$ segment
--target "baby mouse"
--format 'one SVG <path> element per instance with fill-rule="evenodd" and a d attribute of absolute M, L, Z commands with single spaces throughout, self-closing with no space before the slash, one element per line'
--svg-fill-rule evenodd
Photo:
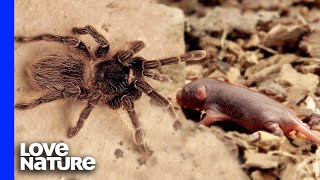
<path fill-rule="evenodd" d="M 183 87 L 183 89 L 177 92 L 176 97 L 178 104 L 183 107 L 198 110 L 205 110 L 206 115 L 200 123 L 207 126 L 217 121 L 233 121 L 254 132 L 260 130 L 266 130 L 276 135 L 281 136 L 285 134 L 287 135 L 290 131 L 295 130 L 303 134 L 308 139 L 320 145 L 320 138 L 311 131 L 308 125 L 304 123 L 284 106 L 280 103 L 258 92 L 256 92 L 247 88 L 235 85 L 212 78 L 203 78 L 191 82 Z"/>

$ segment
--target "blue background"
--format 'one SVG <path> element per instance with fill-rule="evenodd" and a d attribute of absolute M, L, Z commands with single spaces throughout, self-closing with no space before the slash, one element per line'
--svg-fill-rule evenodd
<path fill-rule="evenodd" d="M 14 1 L 1 1 L 0 12 L 0 16 L 1 22 L 0 26 L 1 36 L 0 44 L 1 52 L 0 58 L 1 62 L 0 75 L 1 79 L 0 92 L 1 90 L 0 97 L 1 104 L 0 111 L 0 131 L 1 135 L 0 148 L 0 179 L 3 180 L 10 179 L 14 179 L 14 110 L 13 112 L 14 104 L 14 42 L 13 38 L 14 32 Z"/>

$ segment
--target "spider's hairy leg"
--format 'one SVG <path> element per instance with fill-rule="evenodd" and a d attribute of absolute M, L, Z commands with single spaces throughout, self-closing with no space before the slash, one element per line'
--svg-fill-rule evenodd
<path fill-rule="evenodd" d="M 170 82 L 172 81 L 169 76 L 168 76 L 164 74 L 155 73 L 155 72 L 145 69 L 142 71 L 142 75 L 143 75 L 149 78 L 162 82 Z"/>
<path fill-rule="evenodd" d="M 16 104 L 15 107 L 22 110 L 30 109 L 35 107 L 41 104 L 48 103 L 57 100 L 65 98 L 60 92 L 56 92 L 58 93 L 48 93 L 41 97 L 30 102 L 21 102 Z"/>
<path fill-rule="evenodd" d="M 66 36 L 62 36 L 50 34 L 40 34 L 42 35 L 30 36 L 31 37 L 17 36 L 15 37 L 15 41 L 22 43 L 32 42 L 44 40 L 45 41 L 50 41 L 59 42 L 67 45 L 72 46 L 79 49 L 87 55 L 89 55 L 89 52 L 87 48 L 83 42 L 78 39 L 74 37 Z"/>
<path fill-rule="evenodd" d="M 133 61 L 132 56 L 133 58 L 134 54 L 138 52 L 145 47 L 145 43 L 142 41 L 135 41 L 131 42 L 128 50 L 122 50 L 116 53 L 114 57 L 116 59 L 121 63 L 126 66 L 127 66 Z"/>
<path fill-rule="evenodd" d="M 83 109 L 75 126 L 69 129 L 68 132 L 67 136 L 70 138 L 74 137 L 80 130 L 83 126 L 85 121 L 88 117 L 92 110 L 94 106 L 92 104 L 88 103 L 86 107 Z"/>
<path fill-rule="evenodd" d="M 172 57 L 156 60 L 152 60 L 143 62 L 142 68 L 145 69 L 153 69 L 158 68 L 162 66 L 168 65 L 175 64 L 182 62 L 199 60 L 203 59 L 206 55 L 206 52 L 202 50 L 194 50 L 196 51 L 191 51 L 184 54 L 176 57 Z"/>
<path fill-rule="evenodd" d="M 164 97 L 156 91 L 145 81 L 141 79 L 140 79 L 134 82 L 135 86 L 135 87 L 146 94 L 151 98 L 157 101 L 158 102 L 168 110 L 170 114 L 175 120 L 174 125 L 173 125 L 176 130 L 181 128 L 182 125 L 176 112 L 170 101 Z"/>
<path fill-rule="evenodd" d="M 95 28 L 90 25 L 87 26 L 78 28 L 76 27 L 72 29 L 72 32 L 75 34 L 79 34 L 81 35 L 86 34 L 90 34 L 95 40 L 99 45 L 99 46 L 95 53 L 95 56 L 98 58 L 105 56 L 109 50 L 109 44 L 105 37 L 98 32 L 97 31 Z"/>
<path fill-rule="evenodd" d="M 137 40 L 130 43 L 130 50 L 134 51 L 134 53 L 136 53 L 143 49 L 145 47 L 145 43 L 143 41 Z"/>
<path fill-rule="evenodd" d="M 84 124 L 85 120 L 86 120 L 93 109 L 94 108 L 94 104 L 96 105 L 101 100 L 102 96 L 102 92 L 100 91 L 95 91 L 97 92 L 90 93 L 88 96 L 88 102 L 87 106 L 83 109 L 75 126 L 69 129 L 67 136 L 70 138 L 71 138 L 78 134 L 79 130 L 80 131 Z"/>
<path fill-rule="evenodd" d="M 134 128 L 135 132 L 135 140 L 137 144 L 139 152 L 141 153 L 145 153 L 149 150 L 148 149 L 145 143 L 144 138 L 143 132 L 137 115 L 134 109 L 134 105 L 131 99 L 126 95 L 123 95 L 121 99 L 123 107 L 127 112 L 130 118 Z"/>

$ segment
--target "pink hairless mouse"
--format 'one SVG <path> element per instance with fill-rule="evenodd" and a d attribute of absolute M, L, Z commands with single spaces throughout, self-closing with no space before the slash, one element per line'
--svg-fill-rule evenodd
<path fill-rule="evenodd" d="M 264 95 L 244 87 L 234 85 L 212 78 L 204 78 L 192 82 L 186 85 L 183 89 L 178 92 L 176 96 L 178 104 L 182 106 L 182 107 L 206 111 L 206 115 L 200 123 L 207 126 L 216 121 L 230 120 L 235 122 L 252 131 L 265 130 L 272 132 L 276 135 L 281 136 L 284 134 L 288 134 L 290 131 L 295 130 L 305 135 L 307 139 L 311 140 L 315 143 L 320 144 L 320 138 L 311 131 L 308 125 L 304 123 L 300 120 L 283 105 Z"/>

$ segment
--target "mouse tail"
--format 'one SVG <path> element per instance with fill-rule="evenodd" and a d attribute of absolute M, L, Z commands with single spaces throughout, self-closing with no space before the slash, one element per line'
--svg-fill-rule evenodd
<path fill-rule="evenodd" d="M 320 137 L 315 134 L 305 125 L 304 124 L 301 120 L 297 119 L 299 120 L 295 121 L 297 123 L 294 123 L 293 128 L 293 130 L 296 130 L 306 136 L 307 139 L 319 145 L 320 145 Z"/>

